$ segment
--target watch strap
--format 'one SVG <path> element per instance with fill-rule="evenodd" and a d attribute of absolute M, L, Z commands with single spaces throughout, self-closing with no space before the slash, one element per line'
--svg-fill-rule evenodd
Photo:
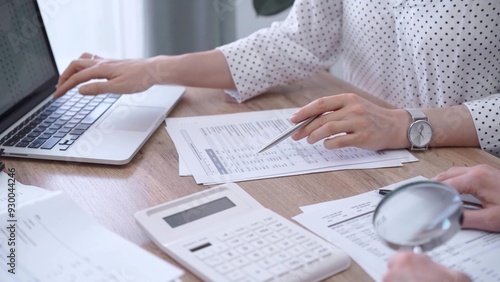
<path fill-rule="evenodd" d="M 413 120 L 413 121 L 422 120 L 428 120 L 427 116 L 419 109 L 413 108 L 406 108 L 405 110 L 410 114 Z"/>

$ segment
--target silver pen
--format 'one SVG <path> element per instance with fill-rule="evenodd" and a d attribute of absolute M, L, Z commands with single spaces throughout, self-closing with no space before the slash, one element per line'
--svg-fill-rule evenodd
<path fill-rule="evenodd" d="M 310 123 L 317 117 L 321 115 L 322 114 L 320 114 L 308 118 L 292 126 L 274 138 L 268 143 L 262 147 L 261 147 L 257 153 L 257 154 L 262 152 L 272 147 L 281 142 L 290 136 L 303 127 L 304 127 Z"/>

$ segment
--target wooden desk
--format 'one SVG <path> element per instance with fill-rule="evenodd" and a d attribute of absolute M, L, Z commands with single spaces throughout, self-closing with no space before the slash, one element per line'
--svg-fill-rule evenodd
<path fill-rule="evenodd" d="M 170 138 L 162 125 L 130 163 L 124 166 L 113 166 L 18 159 L 4 159 L 8 167 L 16 167 L 16 176 L 20 182 L 37 186 L 52 190 L 61 190 L 65 192 L 98 222 L 122 236 L 170 262 L 176 263 L 158 249 L 139 228 L 134 221 L 133 215 L 136 211 L 209 188 L 196 184 L 192 177 L 178 177 L 178 155 Z M 474 148 L 442 148 L 414 154 L 421 161 L 394 168 L 338 171 L 243 182 L 239 183 L 242 187 L 266 207 L 288 218 L 300 213 L 299 206 L 347 197 L 419 175 L 430 177 L 453 166 L 471 166 L 487 162 L 500 168 L 500 159 Z M 278 89 L 241 104 L 237 103 L 220 90 L 188 89 L 178 105 L 170 115 L 175 117 L 226 113 L 296 107 L 301 106 L 319 97 L 339 93 L 357 91 L 341 81 L 326 74 L 322 74 L 299 85 Z M 372 279 L 354 262 L 348 270 L 329 279 L 333 281 L 368 281 Z M 183 281 L 199 281 L 194 275 L 186 271 Z"/>

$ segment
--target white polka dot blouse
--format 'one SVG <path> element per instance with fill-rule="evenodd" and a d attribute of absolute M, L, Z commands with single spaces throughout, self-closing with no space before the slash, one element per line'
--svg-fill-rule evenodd
<path fill-rule="evenodd" d="M 427 0 L 297 0 L 285 21 L 273 23 L 269 28 L 260 30 L 245 38 L 218 48 L 226 56 L 237 90 L 229 93 L 240 102 L 255 96 L 273 86 L 289 84 L 311 76 L 331 66 L 342 56 L 343 62 L 344 80 L 400 108 L 411 107 L 445 107 L 465 103 L 473 117 L 481 147 L 491 153 L 500 156 L 500 42 L 500 0 L 449 0 L 445 1 Z"/>

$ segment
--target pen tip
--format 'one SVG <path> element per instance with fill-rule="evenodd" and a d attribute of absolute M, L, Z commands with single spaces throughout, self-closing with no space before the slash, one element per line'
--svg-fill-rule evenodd
<path fill-rule="evenodd" d="M 257 154 L 258 154 L 268 149 L 268 146 L 264 146 L 260 148 L 256 153 Z"/>

